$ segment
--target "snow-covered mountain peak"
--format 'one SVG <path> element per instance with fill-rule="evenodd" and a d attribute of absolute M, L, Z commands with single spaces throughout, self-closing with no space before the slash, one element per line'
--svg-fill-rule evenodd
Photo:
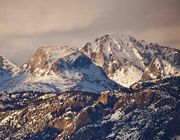
<path fill-rule="evenodd" d="M 134 38 L 134 37 L 127 35 L 120 35 L 109 34 L 98 37 L 93 42 L 89 42 L 84 45 L 80 50 L 82 52 L 90 58 L 94 62 L 98 65 L 102 67 L 106 73 L 111 79 L 115 81 L 121 85 L 128 87 L 134 83 L 140 80 L 145 70 L 150 64 L 154 57 L 157 57 L 162 60 L 167 62 L 171 65 L 176 65 L 174 66 L 180 65 L 179 60 L 180 62 L 180 51 L 176 49 L 171 48 L 159 45 L 156 43 L 148 43 L 144 41 L 139 41 Z"/>
<path fill-rule="evenodd" d="M 49 73 L 50 70 L 52 66 L 57 60 L 66 56 L 74 52 L 78 51 L 79 50 L 66 46 L 54 46 L 50 47 L 42 47 L 38 49 L 35 53 L 29 60 L 26 64 L 23 65 L 23 71 L 29 71 L 30 73 L 37 74 L 41 74 L 41 75 Z"/>
<path fill-rule="evenodd" d="M 85 44 L 80 50 L 84 53 L 86 54 L 90 57 L 96 62 L 100 64 L 100 65 L 104 67 L 108 65 L 111 67 L 112 65 L 114 70 L 117 67 L 115 66 L 116 64 L 118 68 L 119 65 L 128 65 L 128 62 L 131 61 L 135 65 L 141 68 L 144 68 L 144 64 L 142 62 L 141 64 L 142 57 L 140 53 L 133 45 L 135 45 L 131 43 L 131 36 L 125 35 L 121 35 L 119 36 L 111 34 L 106 34 L 108 35 L 101 36 L 98 38 L 96 38 L 94 42 Z M 108 70 L 105 71 L 109 72 Z"/>

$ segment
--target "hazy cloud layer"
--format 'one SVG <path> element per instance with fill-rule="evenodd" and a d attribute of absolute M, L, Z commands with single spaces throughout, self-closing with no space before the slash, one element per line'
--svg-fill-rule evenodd
<path fill-rule="evenodd" d="M 124 33 L 132 35 L 139 39 L 143 39 L 148 41 L 155 42 L 180 49 L 180 38 L 179 40 L 180 32 L 180 0 L 105 0 L 30 0 L 0 0 L 0 54 L 8 58 L 13 59 L 18 63 L 23 64 L 39 46 L 44 46 L 62 44 L 72 45 L 78 47 L 87 41 L 91 41 L 97 36 L 107 33 Z"/>

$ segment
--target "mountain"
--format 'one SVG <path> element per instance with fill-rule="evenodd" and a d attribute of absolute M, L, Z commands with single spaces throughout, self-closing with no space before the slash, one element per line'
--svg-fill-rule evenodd
<path fill-rule="evenodd" d="M 133 84 L 139 81 L 144 81 L 161 77 L 165 77 L 171 75 L 178 75 L 180 72 L 180 51 L 176 49 L 166 47 L 151 43 L 147 43 L 144 41 L 138 41 L 133 37 L 126 35 L 119 35 L 107 34 L 95 39 L 95 41 L 91 43 L 86 43 L 83 47 L 78 50 L 74 48 L 66 46 L 57 46 L 43 47 L 39 48 L 26 64 L 23 65 L 20 69 L 8 60 L 2 58 L 0 63 L 3 67 L 1 71 L 1 79 L 2 83 L 0 87 L 0 92 L 19 92 L 23 91 L 46 92 L 62 92 L 71 90 L 82 91 L 94 91 L 94 92 L 129 87 Z"/>
<path fill-rule="evenodd" d="M 77 91 L 91 91 L 97 93 L 106 90 L 124 88 L 108 78 L 102 68 L 97 66 L 86 56 L 76 49 L 65 46 L 60 47 L 42 47 L 37 50 L 35 54 L 31 57 L 27 63 L 22 66 L 21 72 L 11 79 L 1 85 L 0 90 L 2 92 L 6 92 L 10 93 L 15 92 L 29 91 L 36 92 L 57 92 L 72 91 L 70 90 Z"/>
<path fill-rule="evenodd" d="M 157 43 L 148 43 L 144 41 L 139 41 L 134 38 L 134 37 L 126 35 L 121 35 L 107 34 L 96 38 L 94 42 L 90 42 L 85 44 L 80 50 L 82 52 L 90 58 L 94 62 L 98 65 L 101 66 L 109 77 L 109 78 L 113 80 L 121 85 L 128 87 L 141 79 L 145 71 L 155 58 L 159 58 L 162 62 L 169 63 L 164 65 L 165 69 L 169 69 L 167 70 L 172 72 L 168 73 L 163 73 L 166 74 L 161 76 L 165 76 L 170 74 L 173 75 L 177 73 L 179 74 L 180 72 L 179 67 L 180 69 L 180 50 L 158 45 Z"/>
<path fill-rule="evenodd" d="M 4 81 L 9 79 L 14 75 L 20 70 L 20 68 L 12 62 L 8 60 L 1 56 L 0 57 L 0 83 L 4 82 Z"/>
<path fill-rule="evenodd" d="M 165 78 L 158 80 L 152 80 L 134 85 L 129 92 L 125 92 L 116 90 L 112 91 L 105 91 L 100 94 L 96 94 L 89 92 L 65 92 L 60 94 L 54 93 L 39 93 L 25 92 L 9 94 L 2 94 L 0 100 L 0 135 L 1 139 L 9 139 L 36 140 L 40 139 L 45 140 L 102 140 L 115 140 L 113 139 L 122 140 L 153 140 L 179 138 L 180 134 L 180 118 L 179 120 L 180 112 L 180 94 L 179 96 L 180 85 L 179 87 L 180 77 L 173 77 Z"/>
<path fill-rule="evenodd" d="M 124 35 L 117 36 L 117 35 L 108 34 L 97 38 L 91 43 L 86 43 L 82 48 L 77 49 L 66 46 L 58 46 L 40 47 L 25 64 L 19 68 L 7 59 L 0 57 L 0 139 L 25 140 L 119 140 L 173 140 L 180 139 L 180 77 L 179 73 L 180 59 L 180 50 L 162 46 L 152 43 L 148 43 L 144 41 L 139 41 L 130 36 Z"/>

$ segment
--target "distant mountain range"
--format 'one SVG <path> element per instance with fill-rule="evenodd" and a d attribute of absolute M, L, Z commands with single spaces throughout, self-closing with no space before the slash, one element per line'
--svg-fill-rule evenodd
<path fill-rule="evenodd" d="M 23 66 L 18 66 L 0 55 L 0 139 L 22 139 L 27 140 L 35 139 L 78 140 L 122 140 L 136 140 L 173 139 L 180 138 L 180 69 L 180 50 L 159 45 L 156 43 L 148 43 L 144 41 L 138 41 L 133 36 L 123 35 L 106 34 L 97 38 L 92 42 L 88 42 L 78 49 L 67 46 L 59 46 L 41 47 L 35 53 Z"/>

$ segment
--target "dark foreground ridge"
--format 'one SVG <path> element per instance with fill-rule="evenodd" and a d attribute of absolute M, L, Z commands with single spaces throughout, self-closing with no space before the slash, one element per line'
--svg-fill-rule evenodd
<path fill-rule="evenodd" d="M 13 139 L 17 140 L 21 139 L 28 140 L 37 140 L 41 139 L 46 140 L 92 140 L 129 140 L 140 139 L 138 140 L 170 139 L 174 138 L 180 134 L 180 97 L 179 93 L 180 89 L 179 82 L 180 84 L 180 77 L 171 77 L 160 80 L 155 80 L 147 82 L 134 84 L 129 92 L 124 92 L 116 90 L 109 92 L 102 92 L 101 94 L 97 94 L 86 92 L 67 92 L 59 94 L 47 93 L 35 93 L 27 92 L 8 94 L 1 94 L 0 103 L 0 139 Z"/>

